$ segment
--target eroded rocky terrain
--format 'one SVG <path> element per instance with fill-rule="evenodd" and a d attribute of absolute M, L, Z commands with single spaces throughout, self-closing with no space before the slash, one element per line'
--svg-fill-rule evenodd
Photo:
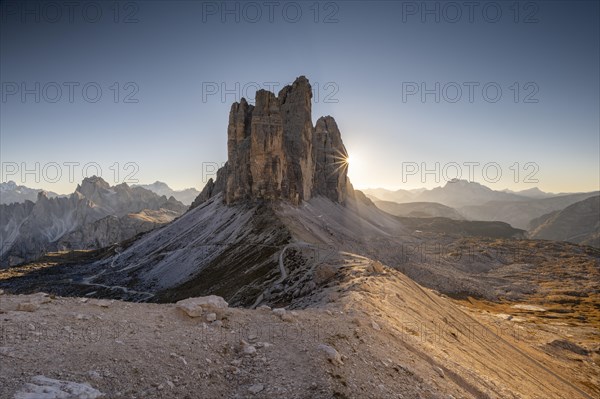
<path fill-rule="evenodd" d="M 36 375 L 86 385 L 110 397 L 139 398 L 253 397 L 326 398 L 592 398 L 598 394 L 598 333 L 593 322 L 584 329 L 574 329 L 544 320 L 534 322 L 524 314 L 537 309 L 507 304 L 509 317 L 496 308 L 457 301 L 420 286 L 401 274 L 367 258 L 347 254 L 310 274 L 316 287 L 304 297 L 291 299 L 286 308 L 260 306 L 256 309 L 215 308 L 206 306 L 196 314 L 172 304 L 141 304 L 101 299 L 52 297 L 42 294 L 24 296 L 0 295 L 0 320 L 2 324 L 1 362 L 12 365 L 0 370 L 1 393 L 5 398 L 26 390 Z"/>

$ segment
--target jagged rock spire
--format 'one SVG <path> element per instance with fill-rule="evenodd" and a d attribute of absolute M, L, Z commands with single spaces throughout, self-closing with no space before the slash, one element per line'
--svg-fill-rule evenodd
<path fill-rule="evenodd" d="M 194 207 L 220 192 L 224 193 L 224 201 L 229 204 L 247 200 L 261 199 L 266 200 L 286 200 L 296 204 L 315 196 L 322 195 L 342 204 L 352 189 L 347 176 L 347 153 L 335 120 L 330 116 L 319 118 L 316 127 L 312 126 L 311 105 L 312 91 L 309 81 L 301 75 L 292 84 L 283 88 L 277 95 L 265 90 L 259 90 L 256 94 L 255 106 L 251 105 L 244 99 L 233 104 L 230 111 L 227 135 L 228 161 L 218 173 L 216 182 L 210 181 L 191 207 Z"/>

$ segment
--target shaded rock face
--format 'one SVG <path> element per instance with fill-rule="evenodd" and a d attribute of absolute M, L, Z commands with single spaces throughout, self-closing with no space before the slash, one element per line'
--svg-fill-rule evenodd
<path fill-rule="evenodd" d="M 341 138 L 341 134 L 335 121 L 332 117 L 328 116 L 319 119 L 316 124 L 314 132 L 313 141 L 316 163 L 314 189 L 315 193 L 321 195 L 325 196 L 333 201 L 343 203 L 347 196 L 349 184 L 347 176 L 347 171 L 348 165 L 346 161 L 348 155 Z"/>
<path fill-rule="evenodd" d="M 226 166 L 219 171 L 216 182 L 210 181 L 192 205 L 192 209 L 222 191 L 224 201 L 228 204 L 249 200 L 286 200 L 296 204 L 315 196 L 322 195 L 342 204 L 352 189 L 347 178 L 346 150 L 335 120 L 330 116 L 319 119 L 315 128 L 312 124 L 311 109 L 312 90 L 307 78 L 301 76 L 291 85 L 284 87 L 277 95 L 265 90 L 257 91 L 255 105 L 249 105 L 245 99 L 232 105 L 229 117 L 228 134 L 228 160 Z"/>

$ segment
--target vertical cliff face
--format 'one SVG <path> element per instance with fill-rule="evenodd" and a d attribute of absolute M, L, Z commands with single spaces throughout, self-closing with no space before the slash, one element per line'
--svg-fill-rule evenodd
<path fill-rule="evenodd" d="M 310 200 L 314 176 L 314 160 L 312 148 L 313 132 L 311 108 L 312 91 L 309 82 L 305 77 L 301 76 L 291 86 L 287 86 L 280 91 L 278 96 L 282 118 L 286 157 L 288 161 L 286 167 L 286 179 L 282 196 L 298 204 L 301 200 Z"/>
<path fill-rule="evenodd" d="M 252 182 L 251 187 L 241 187 L 243 191 L 250 189 L 250 197 L 272 200 L 282 197 L 282 189 L 286 179 L 285 173 L 287 164 L 284 139 L 284 131 L 279 102 L 273 93 L 261 89 L 256 95 L 256 101 L 251 120 L 249 153 L 250 161 L 250 170 Z M 239 174 L 241 171 L 234 168 L 230 172 L 235 175 Z M 245 148 L 237 151 L 245 151 Z"/>
<path fill-rule="evenodd" d="M 256 94 L 255 106 L 248 104 L 245 99 L 232 105 L 229 117 L 228 134 L 228 160 L 226 166 L 219 171 L 216 182 L 210 181 L 193 204 L 192 208 L 222 191 L 226 204 L 255 199 L 272 200 L 285 200 L 297 204 L 319 194 L 342 204 L 352 189 L 347 178 L 347 153 L 335 120 L 329 116 L 319 119 L 316 126 L 312 125 L 311 107 L 312 89 L 307 79 L 301 75 L 292 85 L 284 87 L 277 95 L 261 89 Z"/>
<path fill-rule="evenodd" d="M 347 197 L 348 190 L 352 190 L 347 177 L 347 173 L 348 165 L 347 161 L 348 155 L 341 138 L 341 134 L 335 121 L 331 116 L 319 118 L 314 129 L 313 141 L 313 145 L 315 156 L 315 168 L 313 192 L 317 195 L 322 195 L 327 197 L 333 201 L 343 203 Z"/>
<path fill-rule="evenodd" d="M 252 186 L 252 176 L 250 170 L 250 147 L 251 123 L 254 107 L 248 104 L 244 98 L 240 103 L 234 103 L 231 108 L 227 134 L 228 156 L 227 171 L 234 170 L 238 173 L 226 173 L 226 171 L 219 171 L 224 176 L 217 176 L 218 183 L 222 183 L 227 193 L 226 201 L 229 202 L 250 197 L 251 192 L 249 188 Z M 222 182 L 218 180 L 226 180 Z"/>

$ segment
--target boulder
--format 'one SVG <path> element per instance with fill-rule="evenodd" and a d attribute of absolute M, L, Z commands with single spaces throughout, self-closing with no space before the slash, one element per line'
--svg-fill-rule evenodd
<path fill-rule="evenodd" d="M 228 309 L 228 303 L 221 297 L 214 295 L 208 295 L 210 296 L 190 298 L 176 302 L 176 306 L 185 312 L 188 316 L 193 317 L 200 317 L 205 310 L 212 310 L 213 312 L 217 310 Z M 216 314 L 215 317 L 216 320 Z"/>

